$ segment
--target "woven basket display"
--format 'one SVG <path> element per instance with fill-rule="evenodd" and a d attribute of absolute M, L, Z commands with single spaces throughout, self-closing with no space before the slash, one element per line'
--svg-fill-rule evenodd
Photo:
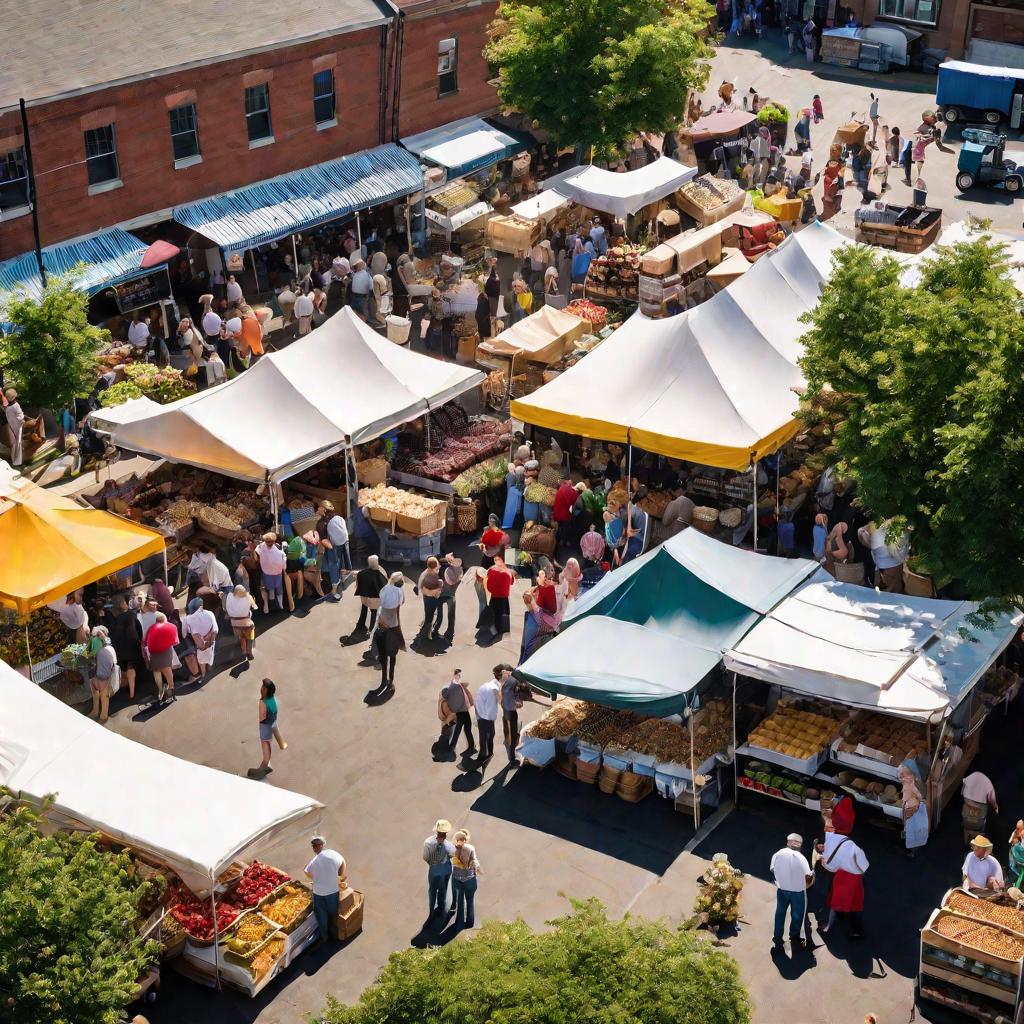
<path fill-rule="evenodd" d="M 576 779 L 581 782 L 588 784 L 595 784 L 601 769 L 601 761 L 587 762 L 577 759 L 576 764 Z"/>
<path fill-rule="evenodd" d="M 698 506 L 693 510 L 692 519 L 692 526 L 701 531 L 707 533 L 711 533 L 718 521 L 719 514 L 717 509 L 704 506 Z"/>
<path fill-rule="evenodd" d="M 621 770 L 602 764 L 598 776 L 597 786 L 603 792 L 609 794 L 614 794 L 617 788 L 619 780 L 622 774 Z"/>
<path fill-rule="evenodd" d="M 554 558 L 557 540 L 556 529 L 535 524 L 527 524 L 521 532 L 519 546 L 521 551 L 526 551 L 532 554 L 544 554 L 550 558 Z"/>
<path fill-rule="evenodd" d="M 472 533 L 477 529 L 478 523 L 478 506 L 475 501 L 465 504 L 459 504 L 455 505 L 456 522 L 458 530 L 462 533 Z"/>
<path fill-rule="evenodd" d="M 195 519 L 200 529 L 213 536 L 228 540 L 232 540 L 241 528 L 241 524 L 235 529 L 230 529 L 211 521 L 205 508 L 199 508 L 196 513 Z"/>
<path fill-rule="evenodd" d="M 743 518 L 743 511 L 737 508 L 729 508 L 721 511 L 718 517 L 719 524 L 724 527 L 730 529 L 734 529 L 739 526 Z"/>

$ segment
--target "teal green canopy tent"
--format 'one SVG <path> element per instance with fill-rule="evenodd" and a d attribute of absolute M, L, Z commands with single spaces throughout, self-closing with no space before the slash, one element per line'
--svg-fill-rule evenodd
<path fill-rule="evenodd" d="M 575 602 L 560 631 L 516 670 L 517 675 L 545 692 L 569 695 L 604 705 L 662 716 L 680 711 L 690 693 L 721 660 L 724 652 L 734 646 L 777 604 L 820 567 L 815 561 L 775 558 L 731 547 L 691 528 L 613 572 Z"/>

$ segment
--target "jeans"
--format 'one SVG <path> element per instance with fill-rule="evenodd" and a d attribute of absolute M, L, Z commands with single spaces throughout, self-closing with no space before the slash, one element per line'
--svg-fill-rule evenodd
<path fill-rule="evenodd" d="M 437 615 L 437 631 L 441 632 L 445 609 L 447 609 L 447 627 L 444 631 L 445 638 L 450 642 L 454 639 L 456 597 L 454 595 L 451 595 L 440 598 L 440 604 Z"/>
<path fill-rule="evenodd" d="M 339 551 L 335 546 L 329 549 L 325 549 L 323 564 L 328 574 L 332 587 L 337 585 L 340 579 L 340 568 Z"/>
<path fill-rule="evenodd" d="M 464 733 L 469 745 L 467 752 L 475 750 L 474 742 L 471 725 L 471 719 L 469 710 L 456 712 L 456 721 L 450 745 L 453 750 L 457 745 L 460 733 Z"/>
<path fill-rule="evenodd" d="M 465 879 L 453 878 L 452 885 L 453 895 L 456 911 L 456 925 L 460 924 L 464 921 L 468 927 L 472 927 L 474 923 L 474 899 L 478 884 L 476 876 Z"/>
<path fill-rule="evenodd" d="M 325 941 L 329 935 L 329 923 L 337 917 L 339 910 L 339 893 L 335 892 L 326 896 L 313 894 L 313 909 L 318 928 L 318 936 Z"/>
<path fill-rule="evenodd" d="M 450 861 L 442 864 L 428 866 L 428 897 L 429 911 L 432 916 L 437 909 L 447 914 L 450 908 L 448 897 L 448 887 L 452 874 L 452 867 Z"/>
<path fill-rule="evenodd" d="M 419 638 L 427 639 L 435 630 L 440 630 L 442 614 L 442 608 L 441 597 L 423 596 L 424 619 L 419 634 Z"/>
<path fill-rule="evenodd" d="M 503 710 L 503 731 L 505 744 L 509 762 L 512 763 L 515 759 L 515 751 L 519 741 L 519 733 L 518 710 Z"/>
<path fill-rule="evenodd" d="M 806 906 L 806 892 L 776 889 L 776 907 L 774 929 L 774 941 L 782 943 L 784 925 L 787 909 L 790 913 L 790 938 L 792 942 L 801 938 L 802 924 Z"/>
<path fill-rule="evenodd" d="M 495 720 L 482 719 L 477 717 L 477 726 L 479 741 L 479 745 L 481 758 L 488 758 L 493 756 L 493 751 L 495 731 Z"/>

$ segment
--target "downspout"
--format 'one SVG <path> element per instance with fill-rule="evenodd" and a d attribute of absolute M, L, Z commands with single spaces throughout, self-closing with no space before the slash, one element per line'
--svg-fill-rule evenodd
<path fill-rule="evenodd" d="M 391 141 L 397 142 L 400 136 L 400 111 L 402 76 L 402 64 L 404 52 L 404 31 L 406 14 L 403 10 L 397 10 L 395 37 L 393 83 L 393 95 L 391 123 Z"/>
<path fill-rule="evenodd" d="M 378 144 L 383 145 L 385 141 L 388 96 L 386 88 L 388 43 L 390 31 L 390 22 L 380 26 L 379 67 L 379 93 Z"/>
<path fill-rule="evenodd" d="M 400 75 L 398 68 L 403 15 L 395 0 L 376 0 L 377 7 L 390 19 L 381 28 L 381 43 L 379 72 L 380 98 L 378 131 L 380 144 L 398 139 L 395 129 L 395 113 L 398 103 L 396 88 Z M 387 125 L 389 101 L 392 109 L 392 128 L 389 133 Z M 395 62 L 395 70 L 391 70 L 388 65 L 389 59 Z M 393 91 L 389 95 L 389 83 Z"/>

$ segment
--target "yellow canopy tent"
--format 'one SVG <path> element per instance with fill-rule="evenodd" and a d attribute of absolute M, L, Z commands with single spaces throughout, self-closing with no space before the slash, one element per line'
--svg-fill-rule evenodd
<path fill-rule="evenodd" d="M 39 487 L 0 460 L 0 604 L 24 614 L 62 597 L 78 588 L 165 550 L 164 538 L 158 533 L 105 511 L 83 508 L 71 500 Z"/>

